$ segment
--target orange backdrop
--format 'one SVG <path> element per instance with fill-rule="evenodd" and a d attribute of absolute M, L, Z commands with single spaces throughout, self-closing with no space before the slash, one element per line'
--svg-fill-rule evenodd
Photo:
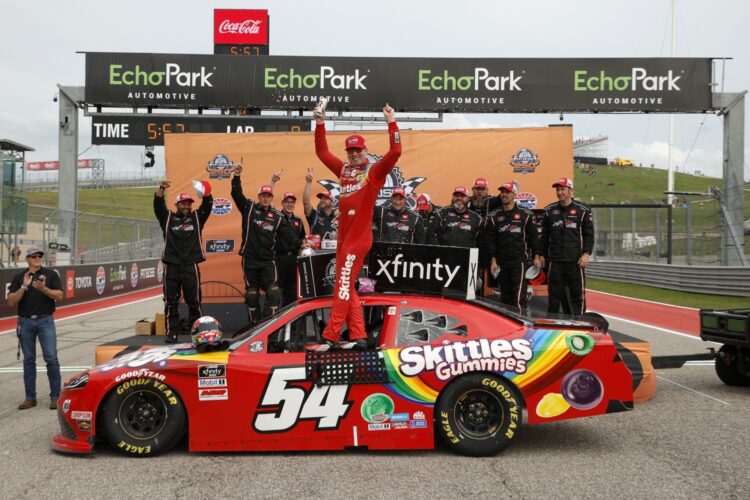
<path fill-rule="evenodd" d="M 571 127 L 549 127 L 545 128 L 459 130 L 447 131 L 401 131 L 403 153 L 386 186 L 402 183 L 406 184 L 412 200 L 420 193 L 429 193 L 435 205 L 448 205 L 454 186 L 464 186 L 470 190 L 475 177 L 484 177 L 489 181 L 490 194 L 495 195 L 500 184 L 512 180 L 518 181 L 520 192 L 531 207 L 540 208 L 556 200 L 551 184 L 560 176 L 573 176 L 573 143 Z M 244 292 L 238 251 L 241 237 L 241 218 L 231 199 L 229 178 L 209 179 L 208 166 L 220 153 L 233 162 L 243 164 L 242 180 L 245 197 L 257 199 L 258 186 L 269 183 L 273 172 L 283 170 L 282 179 L 276 184 L 274 205 L 279 209 L 282 192 L 293 191 L 298 198 L 296 212 L 303 220 L 302 195 L 307 167 L 314 167 L 313 202 L 317 201 L 315 194 L 326 190 L 337 180 L 315 156 L 313 133 L 282 132 L 254 134 L 167 134 L 164 139 L 167 176 L 172 182 L 167 199 L 168 208 L 173 209 L 175 196 L 181 192 L 193 193 L 191 180 L 210 180 L 216 208 L 205 226 L 204 240 L 234 240 L 234 251 L 228 254 L 207 253 L 207 262 L 201 265 L 202 282 L 216 280 L 232 284 Z M 389 148 L 385 131 L 358 132 L 365 137 L 370 153 L 381 155 Z M 328 139 L 330 150 L 345 160 L 344 140 L 351 132 L 329 132 Z M 383 192 L 384 199 L 390 192 L 387 188 Z"/>

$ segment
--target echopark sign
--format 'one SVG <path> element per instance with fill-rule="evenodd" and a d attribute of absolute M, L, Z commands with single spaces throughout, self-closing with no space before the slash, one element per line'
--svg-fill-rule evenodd
<path fill-rule="evenodd" d="M 263 10 L 214 9 L 214 44 L 268 45 L 268 10 Z"/>

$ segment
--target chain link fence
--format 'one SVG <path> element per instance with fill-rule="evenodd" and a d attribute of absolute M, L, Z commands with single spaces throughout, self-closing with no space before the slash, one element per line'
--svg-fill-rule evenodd
<path fill-rule="evenodd" d="M 54 265 L 104 263 L 128 260 L 138 260 L 160 257 L 163 245 L 163 236 L 157 221 L 103 215 L 80 212 L 63 211 L 35 205 L 26 205 L 26 231 L 13 234 L 2 234 L 3 243 L 0 249 L 0 257 L 3 267 L 16 267 L 25 265 L 25 250 L 31 246 L 37 246 L 45 251 L 45 265 Z M 68 245 L 62 242 L 62 229 L 68 226 L 75 229 L 74 243 Z M 16 258 L 14 250 L 21 250 L 21 258 Z"/>
<path fill-rule="evenodd" d="M 601 260 L 623 260 L 640 262 L 685 265 L 721 265 L 721 241 L 722 219 L 719 207 L 715 201 L 692 202 L 685 200 L 677 203 L 675 207 L 659 204 L 630 204 L 626 205 L 592 204 L 592 210 L 595 227 L 595 258 Z M 750 258 L 750 234 L 741 234 L 737 236 L 744 239 L 744 255 Z"/>

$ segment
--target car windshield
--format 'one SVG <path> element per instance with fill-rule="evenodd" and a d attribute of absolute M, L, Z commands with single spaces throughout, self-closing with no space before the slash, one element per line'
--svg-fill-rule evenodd
<path fill-rule="evenodd" d="M 533 324 L 541 324 L 547 321 L 551 323 L 556 322 L 563 321 L 569 326 L 587 326 L 586 324 L 593 326 L 604 326 L 606 331 L 608 324 L 604 318 L 594 313 L 587 313 L 583 315 L 570 315 L 559 313 L 551 313 L 539 311 L 523 311 L 519 308 L 501 303 L 499 301 L 486 298 L 479 298 L 471 301 L 469 301 L 502 314 L 507 317 L 528 325 Z"/>
<path fill-rule="evenodd" d="M 263 321 L 252 327 L 233 340 L 232 344 L 229 346 L 229 350 L 233 351 L 254 337 L 270 325 L 282 322 L 294 309 L 295 303 L 291 303 L 283 308 L 275 315 Z"/>

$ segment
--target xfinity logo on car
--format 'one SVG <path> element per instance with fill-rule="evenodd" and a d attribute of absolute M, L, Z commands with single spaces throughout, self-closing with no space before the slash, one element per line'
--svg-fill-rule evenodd
<path fill-rule="evenodd" d="M 139 65 L 135 65 L 135 69 L 123 69 L 123 64 L 110 64 L 109 69 L 109 85 L 157 86 L 167 86 L 176 85 L 182 87 L 214 87 L 209 79 L 213 76 L 213 72 L 207 72 L 206 68 L 201 66 L 200 71 L 194 72 L 187 72 L 182 70 L 178 63 L 166 63 L 164 71 L 143 71 Z"/>
<path fill-rule="evenodd" d="M 276 67 L 267 67 L 264 71 L 264 88 L 270 89 L 316 89 L 359 90 L 368 90 L 364 83 L 368 75 L 360 73 L 360 69 L 355 69 L 354 74 L 337 74 L 334 68 L 330 66 L 321 66 L 319 73 L 313 73 L 303 74 L 296 72 L 294 68 L 281 72 Z"/>
<path fill-rule="evenodd" d="M 199 378 L 205 378 L 224 377 L 226 374 L 226 365 L 220 364 L 222 365 L 200 365 L 198 368 L 198 374 Z"/>
<path fill-rule="evenodd" d="M 587 70 L 580 70 L 574 71 L 574 91 L 636 91 L 640 90 L 647 91 L 681 91 L 677 83 L 683 76 L 675 76 L 673 71 L 669 70 L 666 76 L 650 76 L 645 68 L 632 68 L 631 75 L 609 75 L 603 70 L 591 75 Z"/>
<path fill-rule="evenodd" d="M 413 262 L 403 261 L 403 254 L 399 253 L 391 260 L 387 260 L 377 259 L 379 268 L 375 275 L 376 277 L 382 275 L 393 285 L 394 279 L 403 278 L 426 280 L 434 279 L 440 281 L 445 281 L 442 287 L 449 287 L 451 283 L 460 269 L 459 265 L 452 266 L 441 264 L 439 257 L 433 262 Z"/>

